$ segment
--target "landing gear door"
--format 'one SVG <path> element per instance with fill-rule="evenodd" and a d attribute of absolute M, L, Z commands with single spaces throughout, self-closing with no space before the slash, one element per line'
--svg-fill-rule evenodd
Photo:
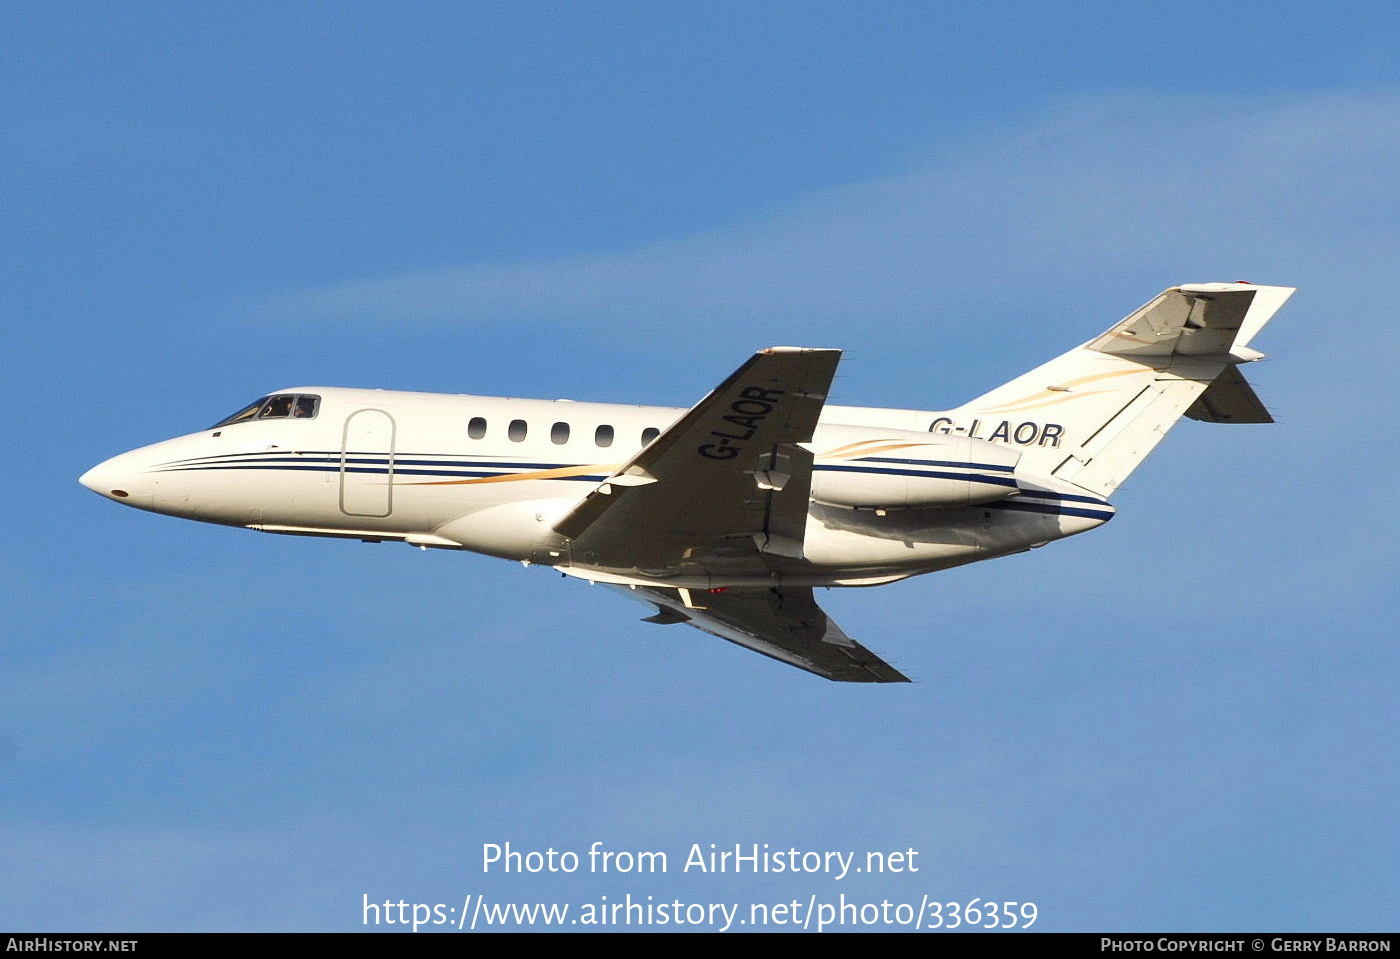
<path fill-rule="evenodd" d="M 363 409 L 350 414 L 345 423 L 340 464 L 340 509 L 346 516 L 387 517 L 392 511 L 395 438 L 395 422 L 387 412 L 375 409 Z"/>

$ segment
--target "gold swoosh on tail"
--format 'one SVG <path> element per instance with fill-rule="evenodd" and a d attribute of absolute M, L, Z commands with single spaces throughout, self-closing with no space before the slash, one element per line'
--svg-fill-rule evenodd
<path fill-rule="evenodd" d="M 1132 369 L 1112 371 L 1084 376 L 1058 384 L 1065 391 L 1091 383 L 1117 377 L 1161 372 L 1166 367 L 1144 367 Z M 975 411 L 980 414 L 988 414 L 1019 411 L 1024 405 L 1041 399 L 1046 392 L 1059 392 L 1063 390 L 1051 390 L 1047 387 L 1037 392 L 995 407 L 982 408 Z M 1058 398 L 1056 402 L 1072 399 L 1089 394 L 1077 394 Z M 1036 405 L 1045 405 L 1043 402 Z"/>
<path fill-rule="evenodd" d="M 1091 396 L 1108 394 L 1114 392 L 1110 390 L 1095 390 L 1061 395 L 1037 402 L 1033 402 L 1036 398 L 1030 397 L 1015 404 L 978 411 L 978 415 L 1005 413 L 1023 412 L 1028 410 L 1057 405 L 1066 402 Z"/>

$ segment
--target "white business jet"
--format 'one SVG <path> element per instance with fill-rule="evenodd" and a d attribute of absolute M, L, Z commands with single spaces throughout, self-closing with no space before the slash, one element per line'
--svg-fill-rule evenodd
<path fill-rule="evenodd" d="M 1170 288 L 1102 335 L 954 410 L 935 412 L 826 405 L 840 350 L 776 347 L 758 352 L 691 409 L 300 386 L 263 397 L 208 429 L 115 456 L 84 474 L 81 484 L 117 502 L 157 513 L 275 533 L 333 537 L 479 552 L 619 587 L 656 607 L 648 622 L 689 625 L 834 681 L 905 682 L 907 677 L 848 636 L 816 605 L 813 587 L 870 586 L 1018 552 L 1097 527 L 1116 512 L 1107 499 L 1182 415 L 1211 422 L 1272 422 L 1238 367 L 1263 356 L 1248 344 L 1295 290 L 1284 287 L 1213 283 Z"/>

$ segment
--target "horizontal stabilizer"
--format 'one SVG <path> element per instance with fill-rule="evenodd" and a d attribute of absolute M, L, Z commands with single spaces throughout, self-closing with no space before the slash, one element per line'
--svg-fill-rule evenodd
<path fill-rule="evenodd" d="M 1188 417 L 1200 421 L 1219 423 L 1273 423 L 1274 419 L 1259 399 L 1250 385 L 1237 367 L 1227 367 L 1184 414 Z"/>
<path fill-rule="evenodd" d="M 1176 355 L 1226 355 L 1236 344 L 1256 296 L 1254 286 L 1223 284 L 1193 284 L 1167 290 L 1089 344 L 1087 348 L 1098 352 L 1145 360 Z"/>

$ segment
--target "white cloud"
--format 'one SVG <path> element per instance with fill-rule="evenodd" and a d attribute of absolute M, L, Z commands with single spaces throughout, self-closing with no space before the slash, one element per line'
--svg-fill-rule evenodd
<path fill-rule="evenodd" d="M 807 331 L 877 328 L 889 322 L 935 317 L 940 325 L 1011 311 L 1044 314 L 1075 304 L 1124 312 L 1168 282 L 1246 278 L 1274 283 L 1378 285 L 1400 247 L 1400 192 L 1392 173 L 1400 163 L 1400 94 L 1337 94 L 1289 100 L 1131 95 L 1065 105 L 1015 131 L 984 135 L 898 176 L 814 193 L 763 219 L 630 250 L 518 263 L 488 263 L 353 282 L 294 295 L 265 308 L 278 317 L 462 322 L 482 327 L 525 319 L 639 329 L 703 322 L 712 333 L 796 323 Z"/>

